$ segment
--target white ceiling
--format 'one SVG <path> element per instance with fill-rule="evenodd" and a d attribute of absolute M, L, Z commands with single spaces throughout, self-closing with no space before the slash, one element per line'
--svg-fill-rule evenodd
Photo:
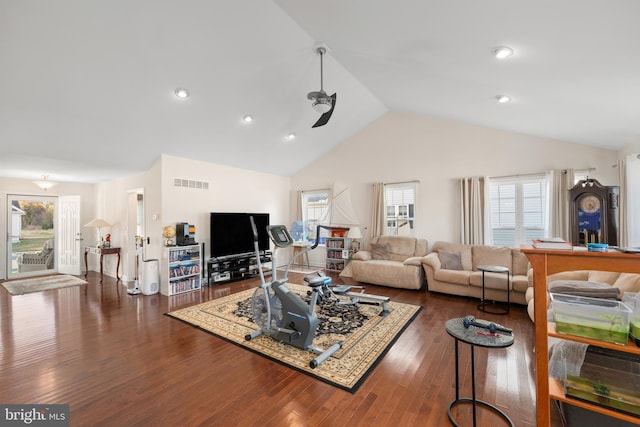
<path fill-rule="evenodd" d="M 615 149 L 640 140 L 640 0 L 538 0 L 534 2 L 507 0 L 321 0 L 113 0 L 101 2 L 78 0 L 0 0 L 0 176 L 34 179 L 48 173 L 54 181 L 98 182 L 147 170 L 162 153 L 283 175 L 293 174 L 389 110 L 429 115 L 546 137 Z M 329 94 L 337 92 L 336 111 L 326 127 L 310 128 L 319 115 L 313 111 L 305 94 L 319 89 L 319 59 L 312 49 L 319 40 L 331 49 L 324 62 L 324 87 Z M 516 55 L 498 62 L 491 54 L 493 46 L 512 46 Z M 176 87 L 188 88 L 192 97 L 183 101 L 172 95 Z M 494 96 L 505 93 L 514 98 L 510 104 L 497 104 Z M 240 119 L 246 113 L 254 115 L 255 122 L 247 126 Z M 284 139 L 291 131 L 298 136 L 293 142 Z"/>

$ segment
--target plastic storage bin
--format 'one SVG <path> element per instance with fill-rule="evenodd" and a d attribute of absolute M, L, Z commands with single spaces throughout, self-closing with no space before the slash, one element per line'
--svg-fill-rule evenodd
<path fill-rule="evenodd" d="M 625 292 L 623 297 L 623 301 L 632 311 L 630 323 L 630 334 L 636 345 L 636 346 L 640 347 L 640 293 Z"/>
<path fill-rule="evenodd" d="M 578 375 L 568 375 L 565 384 L 566 396 L 585 401 L 617 411 L 640 417 L 640 355 L 632 354 L 604 348 L 589 346 L 586 352 L 582 366 Z M 611 425 L 609 421 L 600 425 Z"/>
<path fill-rule="evenodd" d="M 551 293 L 552 308 L 557 332 L 569 334 L 624 345 L 628 344 L 630 319 L 632 311 L 627 305 L 620 301 Z"/>

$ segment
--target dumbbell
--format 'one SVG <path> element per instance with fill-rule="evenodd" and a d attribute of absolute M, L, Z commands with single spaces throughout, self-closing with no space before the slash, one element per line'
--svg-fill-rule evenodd
<path fill-rule="evenodd" d="M 469 328 L 470 326 L 474 326 L 482 328 L 487 329 L 492 333 L 496 333 L 496 331 L 500 331 L 512 334 L 512 329 L 496 324 L 492 322 L 488 324 L 477 322 L 473 316 L 468 316 L 462 319 L 465 328 Z"/>

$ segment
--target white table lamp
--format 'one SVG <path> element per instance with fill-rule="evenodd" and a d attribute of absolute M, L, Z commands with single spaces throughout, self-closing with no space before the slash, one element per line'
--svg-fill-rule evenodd
<path fill-rule="evenodd" d="M 360 226 L 352 226 L 354 227 L 350 227 L 348 232 L 346 236 L 347 238 L 351 239 L 351 247 L 354 252 L 358 252 L 356 251 L 359 250 L 359 244 L 358 240 L 363 238 L 361 237 L 363 237 Z"/>
<path fill-rule="evenodd" d="M 104 227 L 111 227 L 112 225 L 100 218 L 96 218 L 89 222 L 90 223 L 85 224 L 85 227 L 95 227 L 97 228 L 98 236 L 98 241 L 97 246 L 100 247 L 102 246 L 102 239 L 101 228 Z"/>

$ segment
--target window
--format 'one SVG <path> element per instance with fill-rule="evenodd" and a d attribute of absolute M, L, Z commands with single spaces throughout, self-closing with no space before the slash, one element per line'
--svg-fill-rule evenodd
<path fill-rule="evenodd" d="M 304 191 L 302 194 L 302 223 L 298 226 L 294 225 L 292 232 L 292 237 L 296 240 L 315 241 L 316 237 L 316 229 L 320 219 L 328 214 L 330 195 L 330 190 L 315 190 L 311 191 Z M 327 230 L 322 230 L 321 235 L 321 243 L 325 243 L 323 237 L 326 237 Z"/>
<path fill-rule="evenodd" d="M 385 184 L 386 228 L 385 235 L 414 235 L 415 225 L 415 205 L 416 183 L 402 183 L 398 184 Z"/>
<path fill-rule="evenodd" d="M 516 247 L 522 244 L 531 244 L 533 239 L 541 238 L 546 235 L 547 189 L 547 179 L 543 175 L 523 178 L 490 179 L 490 215 L 492 245 Z"/>

